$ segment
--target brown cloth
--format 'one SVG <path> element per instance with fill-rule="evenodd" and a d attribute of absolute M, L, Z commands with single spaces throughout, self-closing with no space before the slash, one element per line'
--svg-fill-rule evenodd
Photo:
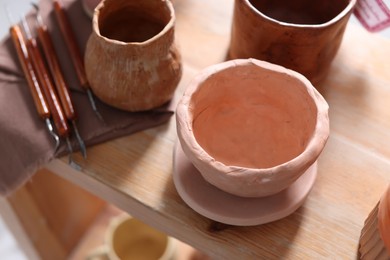
<path fill-rule="evenodd" d="M 37 170 L 54 158 L 68 153 L 63 140 L 59 150 L 55 155 L 54 140 L 50 135 L 43 120 L 39 118 L 34 105 L 33 100 L 20 66 L 11 38 L 7 36 L 0 46 L 0 194 L 4 196 L 9 194 L 30 179 Z M 98 109 L 105 121 L 105 125 L 97 118 L 91 107 L 86 93 L 82 91 L 79 84 L 56 20 L 51 0 L 42 0 L 39 4 L 42 17 L 50 32 L 66 79 L 71 89 L 71 94 L 78 117 L 77 125 L 81 136 L 87 147 L 111 139 L 129 134 L 164 123 L 171 117 L 172 112 L 168 110 L 168 105 L 152 111 L 133 113 L 118 110 L 103 103 L 95 98 Z M 63 0 L 62 3 L 76 35 L 80 49 L 84 53 L 86 42 L 91 31 L 91 21 L 83 11 L 81 1 Z M 28 14 L 28 21 L 34 33 L 36 24 L 34 17 L 35 10 Z M 71 142 L 75 151 L 79 149 L 76 139 L 72 136 Z"/>

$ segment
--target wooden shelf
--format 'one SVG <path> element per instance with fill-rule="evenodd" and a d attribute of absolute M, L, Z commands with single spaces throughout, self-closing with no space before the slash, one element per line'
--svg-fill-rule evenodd
<path fill-rule="evenodd" d="M 390 141 L 390 105 L 390 68 L 386 58 L 390 56 L 390 44 L 389 40 L 372 35 L 355 26 L 349 25 L 344 40 L 338 55 L 334 61 L 328 79 L 317 87 L 330 104 L 331 134 L 325 150 L 319 160 L 318 178 L 311 193 L 303 206 L 287 218 L 269 224 L 253 227 L 236 227 L 221 225 L 197 214 L 183 202 L 177 193 L 172 181 L 172 153 L 176 137 L 174 117 L 165 125 L 89 148 L 89 158 L 84 162 L 79 154 L 76 159 L 83 168 L 82 172 L 73 171 L 66 163 L 66 159 L 54 161 L 47 166 L 50 170 L 66 178 L 151 225 L 215 257 L 249 259 L 264 258 L 315 259 L 326 258 L 355 258 L 361 229 L 365 219 L 378 200 L 390 179 L 390 146 L 384 144 Z M 215 4 L 206 4 L 200 10 L 197 1 L 186 1 L 186 13 L 177 15 L 178 40 L 183 51 L 184 76 L 177 93 L 178 97 L 191 78 L 201 69 L 210 64 L 223 61 L 229 39 L 228 33 L 229 19 L 222 10 L 229 7 L 227 3 L 220 3 L 220 9 L 213 9 Z M 208 20 L 213 12 L 220 15 Z"/>
<path fill-rule="evenodd" d="M 46 170 L 41 170 L 34 176 L 32 180 L 8 198 L 0 200 L 0 209 L 3 217 L 9 225 L 29 259 L 66 259 L 70 260 L 87 259 L 98 248 L 104 245 L 106 232 L 110 221 L 117 216 L 126 213 L 120 209 L 109 204 L 71 183 Z M 179 260 L 208 260 L 207 256 L 199 251 L 184 243 L 177 240 L 176 254 Z M 28 241 L 22 241 L 25 236 Z M 26 246 L 31 248 L 27 250 Z"/>
<path fill-rule="evenodd" d="M 293 214 L 279 221 L 253 227 L 239 227 L 222 225 L 199 215 L 186 205 L 177 193 L 172 180 L 172 156 L 176 135 L 174 117 L 165 125 L 88 148 L 88 159 L 84 161 L 79 153 L 74 157 L 84 170 L 78 172 L 68 166 L 66 158 L 52 161 L 46 167 L 56 174 L 76 184 L 152 226 L 197 248 L 218 259 L 355 259 L 360 233 L 364 220 L 375 205 L 390 180 L 390 133 L 390 65 L 388 61 L 390 54 L 390 41 L 368 33 L 356 26 L 348 25 L 340 51 L 333 63 L 328 79 L 315 87 L 325 96 L 330 106 L 331 135 L 319 162 L 318 178 L 305 204 Z M 206 66 L 224 61 L 228 47 L 233 5 L 233 0 L 200 1 L 196 0 L 178 0 L 175 4 L 177 19 L 176 26 L 177 40 L 183 56 L 184 74 L 175 97 L 175 103 L 192 77 Z"/>

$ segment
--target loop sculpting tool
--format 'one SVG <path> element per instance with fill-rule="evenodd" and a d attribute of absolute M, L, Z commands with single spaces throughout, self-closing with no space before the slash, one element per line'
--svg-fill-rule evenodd
<path fill-rule="evenodd" d="M 32 64 L 38 78 L 38 82 L 44 95 L 48 105 L 50 114 L 53 121 L 56 127 L 58 135 L 66 140 L 67 147 L 69 154 L 69 163 L 74 169 L 80 170 L 81 168 L 73 159 L 73 149 L 70 142 L 70 129 L 62 108 L 56 93 L 48 71 L 44 63 L 44 60 L 39 50 L 36 40 L 33 38 L 25 17 L 22 17 L 22 24 L 27 38 L 26 41 L 27 53 L 31 56 Z"/>
<path fill-rule="evenodd" d="M 69 152 L 69 164 L 73 167 L 79 170 L 81 167 L 73 161 L 72 156 L 73 151 L 69 139 L 69 128 L 57 99 L 48 74 L 38 48 L 35 41 L 32 37 L 26 21 L 22 19 L 25 32 L 28 38 L 26 40 L 21 29 L 18 25 L 12 25 L 10 28 L 10 32 L 13 43 L 16 50 L 19 61 L 21 65 L 31 93 L 34 101 L 35 106 L 40 117 L 45 120 L 51 135 L 56 139 L 56 151 L 59 145 L 59 137 L 66 139 Z M 50 119 L 54 121 L 58 135 L 54 133 L 54 132 Z M 8 9 L 7 12 L 9 14 Z"/>
<path fill-rule="evenodd" d="M 38 29 L 37 27 L 39 41 L 42 48 L 52 76 L 55 83 L 56 89 L 59 96 L 64 113 L 67 119 L 71 122 L 82 153 L 85 159 L 87 157 L 86 148 L 85 144 L 80 135 L 76 124 L 77 116 L 71 97 L 70 92 L 63 75 L 54 47 L 53 43 L 50 36 L 47 28 L 38 12 L 37 15 Z M 33 6 L 38 10 L 36 5 Z"/>
<path fill-rule="evenodd" d="M 29 88 L 36 108 L 38 114 L 45 122 L 49 132 L 56 141 L 55 150 L 57 150 L 60 142 L 59 137 L 54 131 L 53 127 L 50 120 L 51 115 L 47 101 L 41 88 L 38 81 L 38 77 L 32 63 L 32 56 L 28 53 L 27 46 L 20 28 L 18 25 L 12 25 L 10 28 L 10 33 L 15 49 Z"/>
<path fill-rule="evenodd" d="M 64 39 L 69 52 L 74 67 L 76 71 L 77 76 L 82 87 L 86 91 L 92 108 L 98 118 L 103 122 L 104 121 L 101 115 L 97 109 L 95 101 L 88 81 L 86 75 L 84 65 L 80 51 L 77 45 L 76 38 L 72 29 L 69 21 L 64 10 L 59 1 L 55 0 L 53 1 L 55 15 L 60 28 L 61 33 Z"/>

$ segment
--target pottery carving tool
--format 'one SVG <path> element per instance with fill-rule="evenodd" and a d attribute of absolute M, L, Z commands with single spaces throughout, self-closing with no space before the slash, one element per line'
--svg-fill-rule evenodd
<path fill-rule="evenodd" d="M 97 109 L 95 101 L 88 81 L 86 75 L 84 65 L 82 58 L 81 53 L 77 45 L 76 38 L 74 34 L 67 16 L 64 10 L 59 1 L 55 0 L 53 3 L 55 15 L 60 28 L 61 33 L 65 41 L 68 50 L 79 81 L 82 87 L 87 93 L 91 106 L 97 117 L 104 122 L 103 118 Z"/>
<path fill-rule="evenodd" d="M 84 158 L 87 158 L 86 147 L 80 135 L 76 124 L 77 116 L 71 97 L 70 92 L 65 80 L 55 51 L 54 46 L 48 31 L 47 26 L 43 22 L 42 18 L 38 11 L 37 13 L 38 29 L 37 27 L 39 42 L 40 42 L 47 62 L 56 87 L 63 110 L 67 120 L 71 122 L 82 153 Z M 35 5 L 33 6 L 39 11 L 37 6 Z"/>
<path fill-rule="evenodd" d="M 74 162 L 72 158 L 72 154 L 73 152 L 70 143 L 68 133 L 69 133 L 69 129 L 65 121 L 60 122 L 61 118 L 61 114 L 50 110 L 56 106 L 52 101 L 48 102 L 48 97 L 46 97 L 41 82 L 47 82 L 45 81 L 38 81 L 44 79 L 44 75 L 40 75 L 41 69 L 39 61 L 43 66 L 43 61 L 36 60 L 34 55 L 40 54 L 34 50 L 34 41 L 26 41 L 23 35 L 22 31 L 18 25 L 14 25 L 10 27 L 10 32 L 14 45 L 16 49 L 18 58 L 20 62 L 37 110 L 39 116 L 45 120 L 50 132 L 56 141 L 56 146 L 55 150 L 57 150 L 59 143 L 59 137 L 65 137 L 67 141 L 69 152 L 69 164 L 78 169 L 82 168 Z M 54 131 L 50 121 L 50 117 L 54 121 L 58 132 L 58 136 Z M 10 15 L 8 8 L 6 12 Z"/>
<path fill-rule="evenodd" d="M 30 55 L 33 68 L 36 74 L 38 81 L 40 87 L 46 100 L 49 111 L 57 131 L 60 136 L 64 136 L 68 134 L 69 128 L 57 97 L 52 83 L 40 52 L 38 48 L 36 40 L 32 36 L 26 20 L 23 16 L 22 21 L 22 27 L 26 37 L 25 42 L 27 50 L 28 55 Z"/>
<path fill-rule="evenodd" d="M 47 102 L 40 86 L 39 85 L 36 72 L 35 71 L 32 64 L 32 59 L 27 50 L 27 46 L 20 28 L 18 25 L 12 25 L 10 28 L 10 33 L 15 49 L 29 88 L 36 108 L 38 114 L 45 122 L 50 134 L 55 140 L 55 150 L 57 150 L 59 146 L 60 142 L 59 137 L 54 131 L 53 127 L 50 120 L 51 116 Z M 7 13 L 9 16 L 9 12 L 7 9 Z"/>

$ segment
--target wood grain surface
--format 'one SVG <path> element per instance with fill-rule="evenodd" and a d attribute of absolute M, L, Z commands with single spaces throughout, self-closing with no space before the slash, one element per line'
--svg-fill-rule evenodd
<path fill-rule="evenodd" d="M 293 214 L 279 221 L 253 227 L 235 227 L 216 223 L 196 213 L 184 203 L 177 193 L 172 181 L 172 154 L 176 136 L 174 117 L 165 125 L 88 148 L 88 160 L 83 160 L 81 154 L 76 154 L 75 159 L 84 168 L 80 173 L 67 166 L 67 158 L 56 160 L 47 165 L 50 170 L 79 185 L 151 225 L 207 253 L 217 259 L 355 259 L 361 230 L 365 219 L 384 191 L 390 180 L 390 62 L 390 40 L 368 33 L 359 27 L 349 24 L 340 50 L 325 81 L 315 87 L 324 95 L 330 106 L 331 134 L 326 147 L 319 160 L 318 178 L 305 204 Z M 178 99 L 188 83 L 197 72 L 209 65 L 224 61 L 228 49 L 233 6 L 233 0 L 200 1 L 196 0 L 176 0 L 175 5 L 177 18 L 176 25 L 176 38 L 183 57 L 184 73 L 174 101 Z"/>

